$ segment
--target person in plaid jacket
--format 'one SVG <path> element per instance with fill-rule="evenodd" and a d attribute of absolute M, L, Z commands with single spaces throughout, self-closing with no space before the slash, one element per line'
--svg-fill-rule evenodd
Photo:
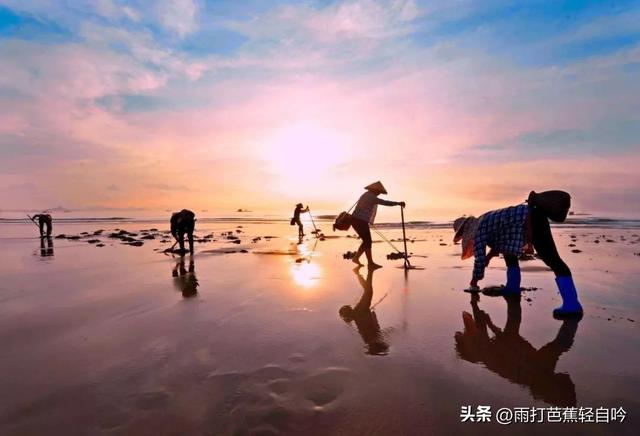
<path fill-rule="evenodd" d="M 507 267 L 507 282 L 504 288 L 506 294 L 520 293 L 521 276 L 518 259 L 524 253 L 533 254 L 533 247 L 545 264 L 551 268 L 556 276 L 556 283 L 563 300 L 562 306 L 554 310 L 554 316 L 558 317 L 580 315 L 584 312 L 578 300 L 570 269 L 559 255 L 552 236 L 547 211 L 536 204 L 525 203 L 519 205 L 487 212 L 478 218 L 471 216 L 458 218 L 454 222 L 454 243 L 462 242 L 462 260 L 474 256 L 475 259 L 470 291 L 478 291 L 478 281 L 484 278 L 484 271 L 493 257 L 502 254 Z M 489 246 L 489 253 L 485 252 Z"/>

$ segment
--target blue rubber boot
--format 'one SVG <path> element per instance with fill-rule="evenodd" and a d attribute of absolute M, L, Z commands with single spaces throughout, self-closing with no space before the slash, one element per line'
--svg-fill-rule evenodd
<path fill-rule="evenodd" d="M 503 294 L 520 294 L 521 276 L 520 267 L 507 267 L 507 282 L 503 290 Z"/>
<path fill-rule="evenodd" d="M 553 316 L 557 318 L 576 317 L 581 317 L 583 313 L 582 307 L 577 298 L 577 292 L 573 280 L 571 276 L 565 276 L 561 277 L 556 277 L 556 283 L 563 301 L 562 306 L 553 310 Z"/>

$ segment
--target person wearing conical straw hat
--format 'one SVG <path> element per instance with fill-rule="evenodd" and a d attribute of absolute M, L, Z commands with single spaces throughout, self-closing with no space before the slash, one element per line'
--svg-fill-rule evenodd
<path fill-rule="evenodd" d="M 475 258 L 470 290 L 478 292 L 478 281 L 484 278 L 484 271 L 491 259 L 499 254 L 503 255 L 507 268 L 507 281 L 503 290 L 505 294 L 520 294 L 521 277 L 518 259 L 522 253 L 533 254 L 533 247 L 544 263 L 552 269 L 556 277 L 556 283 L 563 301 L 562 306 L 553 311 L 554 317 L 581 316 L 583 312 L 569 267 L 559 256 L 550 228 L 549 219 L 559 222 L 565 221 L 570 205 L 570 195 L 561 191 L 549 191 L 538 194 L 532 191 L 526 203 L 488 212 L 478 218 L 471 216 L 464 216 L 454 220 L 453 227 L 455 232 L 454 243 L 461 242 L 463 260 L 473 256 Z M 486 253 L 487 245 L 491 250 Z"/>
<path fill-rule="evenodd" d="M 398 206 L 405 207 L 406 203 L 403 201 L 399 202 L 386 200 L 377 197 L 381 194 L 388 194 L 380 180 L 365 187 L 366 192 L 359 198 L 352 215 L 352 226 L 362 241 L 352 261 L 358 265 L 362 265 L 360 258 L 363 253 L 366 255 L 369 268 L 377 268 L 382 267 L 373 261 L 372 254 L 372 241 L 370 227 L 374 223 L 378 205 L 391 206 Z"/>

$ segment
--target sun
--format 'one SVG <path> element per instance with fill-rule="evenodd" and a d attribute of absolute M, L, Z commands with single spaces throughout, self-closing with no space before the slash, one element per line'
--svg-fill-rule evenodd
<path fill-rule="evenodd" d="M 291 192 L 292 188 L 302 184 L 308 189 L 318 189 L 329 178 L 338 166 L 348 161 L 349 157 L 348 139 L 345 133 L 310 122 L 296 122 L 278 129 L 266 142 L 263 148 L 263 157 L 270 171 L 275 174 L 284 188 Z"/>

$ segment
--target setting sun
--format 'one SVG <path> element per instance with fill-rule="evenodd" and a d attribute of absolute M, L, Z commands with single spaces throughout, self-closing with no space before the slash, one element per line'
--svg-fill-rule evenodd
<path fill-rule="evenodd" d="M 351 154 L 349 150 L 349 142 L 346 134 L 311 122 L 302 121 L 287 125 L 276 131 L 270 139 L 261 147 L 262 157 L 267 164 L 267 168 L 276 176 L 278 189 L 289 194 L 296 192 L 304 193 L 310 191 L 321 189 L 336 168 L 349 161 Z"/>

